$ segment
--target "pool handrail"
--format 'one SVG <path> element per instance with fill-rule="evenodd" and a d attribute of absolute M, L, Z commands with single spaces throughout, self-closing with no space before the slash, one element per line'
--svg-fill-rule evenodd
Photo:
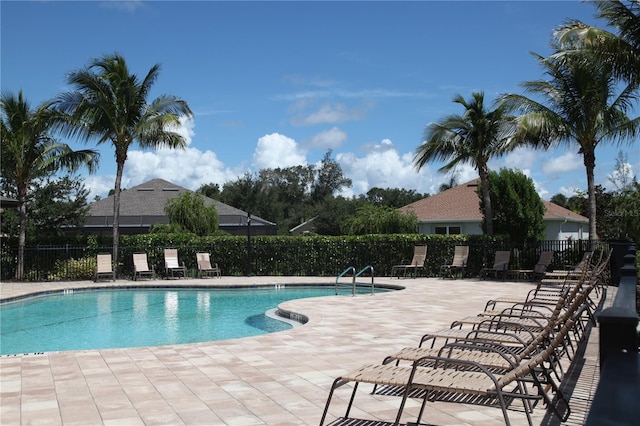
<path fill-rule="evenodd" d="M 356 290 L 356 286 L 355 279 L 356 278 L 360 276 L 369 269 L 371 272 L 371 292 L 373 296 L 375 294 L 374 277 L 374 267 L 371 265 L 367 265 L 358 272 L 354 277 L 354 281 L 353 294 L 355 295 Z"/>
<path fill-rule="evenodd" d="M 355 288 L 356 270 L 354 266 L 350 266 L 347 268 L 340 274 L 336 277 L 335 290 L 335 294 L 338 295 L 339 279 L 343 277 L 350 272 L 353 272 L 352 285 L 354 289 L 354 296 L 355 294 Z"/>

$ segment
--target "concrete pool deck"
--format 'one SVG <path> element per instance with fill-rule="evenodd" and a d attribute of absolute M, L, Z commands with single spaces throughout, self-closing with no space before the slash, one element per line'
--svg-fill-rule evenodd
<path fill-rule="evenodd" d="M 327 297 L 285 302 L 282 308 L 308 316 L 309 322 L 303 326 L 272 334 L 231 340 L 167 346 L 58 352 L 0 357 L 0 425 L 318 425 L 331 384 L 339 375 L 364 364 L 381 362 L 385 356 L 407 346 L 416 346 L 424 333 L 448 327 L 452 321 L 482 311 L 487 299 L 506 296 L 524 297 L 534 285 L 528 282 L 505 282 L 466 280 L 443 280 L 434 278 L 396 279 L 378 277 L 375 284 L 392 284 L 407 287 L 401 291 L 370 295 Z M 570 400 L 572 413 L 566 425 L 582 425 L 598 382 L 598 331 L 593 329 L 582 351 L 577 354 L 563 381 L 564 393 Z M 292 277 L 224 277 L 199 279 L 99 282 L 100 286 L 217 286 L 303 284 L 333 284 L 336 278 Z M 422 422 L 434 425 L 499 425 L 504 423 L 500 408 L 441 402 L 428 402 Z M 357 394 L 350 417 L 378 421 L 358 424 L 383 424 L 394 420 L 399 401 L 397 397 L 367 394 L 364 389 Z M 5 300 L 26 294 L 96 286 L 92 281 L 46 283 L 0 283 L 0 299 Z M 337 389 L 327 419 L 327 423 L 344 424 L 334 421 L 344 413 L 351 386 Z M 539 404 L 533 413 L 534 424 L 550 425 L 560 423 Z M 419 401 L 409 400 L 403 421 L 413 421 L 419 407 Z M 514 409 L 508 412 L 513 425 L 527 424 L 524 413 Z M 615 288 L 609 287 L 605 307 L 610 305 Z"/>

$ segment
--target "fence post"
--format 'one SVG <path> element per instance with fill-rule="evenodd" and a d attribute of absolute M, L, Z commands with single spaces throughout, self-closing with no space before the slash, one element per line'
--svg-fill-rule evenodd
<path fill-rule="evenodd" d="M 615 299 L 611 307 L 605 309 L 597 315 L 600 331 L 600 368 L 602 369 L 608 355 L 621 352 L 638 352 L 638 336 L 637 327 L 639 319 L 636 304 L 637 284 L 636 249 L 635 245 L 630 245 L 624 257 L 624 262 L 619 272 L 619 282 Z"/>

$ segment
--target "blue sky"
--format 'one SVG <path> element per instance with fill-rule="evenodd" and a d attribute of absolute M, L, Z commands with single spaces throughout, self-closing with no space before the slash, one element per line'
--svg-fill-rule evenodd
<path fill-rule="evenodd" d="M 122 53 L 133 73 L 143 77 L 155 63 L 162 67 L 149 100 L 161 94 L 173 94 L 186 100 L 195 114 L 181 129 L 190 144 L 185 151 L 162 150 L 142 152 L 135 146 L 130 149 L 122 187 L 130 187 L 158 177 L 194 190 L 206 183 L 221 184 L 262 168 L 318 163 L 328 149 L 354 184 L 344 195 L 364 194 L 372 187 L 404 188 L 433 194 L 451 176 L 437 172 L 441 164 L 433 163 L 416 172 L 412 160 L 427 124 L 463 110 L 451 101 L 457 92 L 468 99 L 473 91 L 483 91 L 488 102 L 505 92 L 521 93 L 519 83 L 544 77 L 531 52 L 547 54 L 551 33 L 569 17 L 604 26 L 594 19 L 595 6 L 577 1 L 507 1 L 319 2 L 125 1 L 119 2 L 1 1 L 1 90 L 23 93 L 33 106 L 66 90 L 65 74 L 88 64 L 91 59 L 114 52 Z M 585 169 L 575 146 L 545 152 L 522 149 L 489 164 L 494 171 L 506 167 L 520 169 L 533 179 L 539 194 L 546 199 L 557 193 L 573 195 L 576 189 L 586 190 Z M 608 144 L 596 150 L 596 183 L 611 187 L 608 176 L 613 171 L 619 150 L 625 150 L 634 175 L 640 170 L 640 151 L 637 143 L 620 147 Z M 84 178 L 91 195 L 105 196 L 115 181 L 115 162 L 112 147 L 103 145 L 98 173 Z M 470 166 L 458 170 L 459 184 L 478 176 Z M 68 139 L 76 149 L 86 145 Z"/>

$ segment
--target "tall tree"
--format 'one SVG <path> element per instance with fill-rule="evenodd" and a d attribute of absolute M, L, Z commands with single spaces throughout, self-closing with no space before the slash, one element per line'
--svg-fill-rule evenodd
<path fill-rule="evenodd" d="M 84 185 L 84 180 L 68 175 L 59 178 L 52 176 L 41 178 L 33 179 L 29 187 L 26 203 L 27 218 L 26 227 L 27 236 L 31 235 L 44 236 L 54 236 L 63 235 L 65 227 L 80 227 L 85 221 L 89 211 L 87 199 L 89 192 Z M 0 213 L 0 232 L 13 236 L 18 236 L 20 229 L 20 215 L 16 209 L 6 209 Z M 14 186 L 8 186 L 6 180 L 2 179 L 2 193 L 12 198 L 17 198 Z"/>
<path fill-rule="evenodd" d="M 364 195 L 360 195 L 358 198 L 363 201 L 378 206 L 385 206 L 399 208 L 429 196 L 429 193 L 421 194 L 414 190 L 413 189 L 409 190 L 401 188 L 388 188 L 384 189 L 377 187 L 373 187 Z"/>
<path fill-rule="evenodd" d="M 17 195 L 20 220 L 18 242 L 18 254 L 15 279 L 22 280 L 24 273 L 24 250 L 26 239 L 27 214 L 26 203 L 31 183 L 34 179 L 45 177 L 61 170 L 75 171 L 82 166 L 87 166 L 90 172 L 94 171 L 98 157 L 94 150 L 81 150 L 75 151 L 68 145 L 58 141 L 51 135 L 61 117 L 52 109 L 52 103 L 47 101 L 32 109 L 21 90 L 18 95 L 4 92 L 0 98 L 2 117 L 0 132 L 0 159 L 3 179 L 13 186 Z"/>
<path fill-rule="evenodd" d="M 321 201 L 326 197 L 331 195 L 345 187 L 349 189 L 352 185 L 352 180 L 346 177 L 343 172 L 341 167 L 331 156 L 332 150 L 327 150 L 316 173 L 316 178 L 311 191 L 312 200 L 317 203 Z"/>
<path fill-rule="evenodd" d="M 590 0 L 597 8 L 596 17 L 607 21 L 607 24 L 617 30 L 617 34 L 597 27 L 588 25 L 578 20 L 570 20 L 556 31 L 556 38 L 563 44 L 574 46 L 575 49 L 560 52 L 560 55 L 582 55 L 586 49 L 590 55 L 595 55 L 598 61 L 607 62 L 612 68 L 612 72 L 618 77 L 630 83 L 640 84 L 640 2 L 636 0 L 623 1 L 619 0 Z"/>
<path fill-rule="evenodd" d="M 497 104 L 493 110 L 486 110 L 484 102 L 484 94 L 476 91 L 468 101 L 458 94 L 454 97 L 453 102 L 461 105 L 465 110 L 462 115 L 450 115 L 445 117 L 438 123 L 430 123 L 425 131 L 425 140 L 417 149 L 413 161 L 419 170 L 428 162 L 437 161 L 447 162 L 438 171 L 447 172 L 462 164 L 469 164 L 475 167 L 479 174 L 482 186 L 482 198 L 486 216 L 486 233 L 493 236 L 492 209 L 488 183 L 489 179 L 488 163 L 490 159 L 503 155 L 509 147 L 506 143 L 512 127 L 512 118 L 501 104 Z"/>
<path fill-rule="evenodd" d="M 56 108 L 69 116 L 68 125 L 63 128 L 69 135 L 78 136 L 86 140 L 96 139 L 97 144 L 110 143 L 114 148 L 117 168 L 114 189 L 113 228 L 113 259 L 117 264 L 119 243 L 119 220 L 121 181 L 129 147 L 136 142 L 143 149 L 162 147 L 185 149 L 186 145 L 185 139 L 178 131 L 181 118 L 189 118 L 193 115 L 186 101 L 170 95 L 161 95 L 148 104 L 147 98 L 152 87 L 159 75 L 160 65 L 154 65 L 142 80 L 130 72 L 124 58 L 117 54 L 110 54 L 93 60 L 88 67 L 71 72 L 68 76 L 67 80 L 74 90 L 57 96 Z"/>
<path fill-rule="evenodd" d="M 376 206 L 368 204 L 357 209 L 355 215 L 347 218 L 342 222 L 341 227 L 345 234 L 354 235 L 377 234 L 417 233 L 418 227 L 417 217 L 413 213 L 405 214 L 394 208 L 385 206 Z"/>
<path fill-rule="evenodd" d="M 215 183 L 207 183 L 209 184 L 204 184 L 199 187 L 195 192 L 210 198 L 215 199 L 219 199 L 221 191 L 219 184 Z"/>
<path fill-rule="evenodd" d="M 618 142 L 631 141 L 640 129 L 640 118 L 631 119 L 625 114 L 637 99 L 633 84 L 620 84 L 609 64 L 589 55 L 557 55 L 565 49 L 574 50 L 575 46 L 567 46 L 552 42 L 555 53 L 546 58 L 534 53 L 537 60 L 544 69 L 548 79 L 522 83 L 525 92 L 533 95 L 540 100 L 517 94 L 502 95 L 501 104 L 509 110 L 520 114 L 517 120 L 518 130 L 513 140 L 517 143 L 529 143 L 535 146 L 547 148 L 552 145 L 577 145 L 578 151 L 583 157 L 583 162 L 586 170 L 589 211 L 589 236 L 591 240 L 597 238 L 596 217 L 596 201 L 594 173 L 596 163 L 595 152 L 597 146 L 602 142 Z"/>
<path fill-rule="evenodd" d="M 185 231 L 190 232 L 199 236 L 205 236 L 210 235 L 216 232 L 218 228 L 219 217 L 214 205 L 205 206 L 202 196 L 194 192 L 188 191 L 181 196 L 167 200 L 165 211 L 169 219 L 170 224 L 176 224 L 181 226 Z"/>
<path fill-rule="evenodd" d="M 494 209 L 494 229 L 496 234 L 508 235 L 511 241 L 520 243 L 532 240 L 536 241 L 544 239 L 545 233 L 544 216 L 545 210 L 544 205 L 535 189 L 533 181 L 521 172 L 508 169 L 502 169 L 498 172 L 491 171 L 489 180 L 491 197 Z"/>

